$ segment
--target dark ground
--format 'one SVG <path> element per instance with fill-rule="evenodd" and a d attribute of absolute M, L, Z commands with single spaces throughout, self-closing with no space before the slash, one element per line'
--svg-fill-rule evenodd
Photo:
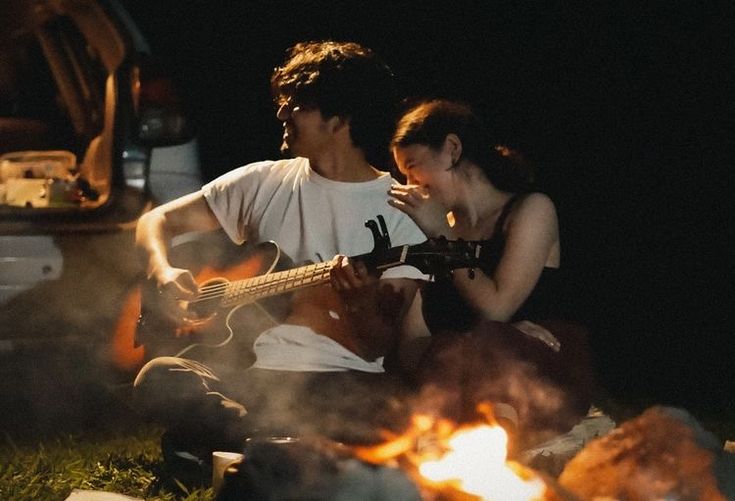
<path fill-rule="evenodd" d="M 197 123 L 207 180 L 246 162 L 277 157 L 281 131 L 268 93 L 268 77 L 289 46 L 300 40 L 329 38 L 362 42 L 383 56 L 397 75 L 404 94 L 449 96 L 471 101 L 495 124 L 503 141 L 520 149 L 539 166 L 541 180 L 558 205 L 562 228 L 565 267 L 572 271 L 576 311 L 590 326 L 600 382 L 613 399 L 628 408 L 643 408 L 655 403 L 682 406 L 713 421 L 735 423 L 735 346 L 732 341 L 735 283 L 730 245 L 735 232 L 732 222 L 733 113 L 735 42 L 732 32 L 735 6 L 698 6 L 660 2 L 589 3 L 465 1 L 447 3 L 253 0 L 248 2 L 123 0 L 163 65 L 182 89 Z M 1 389 L 5 396 L 27 383 L 35 392 L 13 396 L 0 423 L 54 430 L 64 421 L 82 429 L 99 423 L 99 416 L 120 418 L 105 367 L 68 362 L 97 359 L 95 348 L 80 344 L 42 350 L 49 360 L 43 363 L 35 351 L 0 363 Z"/>

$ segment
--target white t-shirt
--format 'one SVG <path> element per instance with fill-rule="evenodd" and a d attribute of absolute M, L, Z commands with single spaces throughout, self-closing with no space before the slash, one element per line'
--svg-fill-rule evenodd
<path fill-rule="evenodd" d="M 395 181 L 387 172 L 374 180 L 358 183 L 333 181 L 323 177 L 312 170 L 306 158 L 296 158 L 287 160 L 258 162 L 235 169 L 202 187 L 203 195 L 225 231 L 234 243 L 275 241 L 295 263 L 329 261 L 337 254 L 352 256 L 370 252 L 374 245 L 372 233 L 364 224 L 366 220 L 375 220 L 377 215 L 383 216 L 393 246 L 423 242 L 427 238 L 410 218 L 387 203 L 389 188 Z M 303 360 L 296 361 L 291 350 L 291 360 L 274 360 L 258 353 L 259 338 L 255 346 L 258 359 L 255 366 L 287 370 L 295 365 L 301 368 L 292 370 L 307 370 Z M 427 278 L 418 270 L 407 265 L 385 270 L 381 278 Z M 309 357 L 311 370 L 338 370 L 331 361 L 327 369 L 311 353 Z M 274 336 L 295 330 L 289 324 L 275 327 Z M 344 369 L 364 370 L 346 362 Z M 366 362 L 358 357 L 354 365 L 361 365 Z M 316 351 L 326 351 L 323 343 Z M 335 349 L 344 349 L 334 341 Z M 308 351 L 314 352 L 312 343 Z"/>

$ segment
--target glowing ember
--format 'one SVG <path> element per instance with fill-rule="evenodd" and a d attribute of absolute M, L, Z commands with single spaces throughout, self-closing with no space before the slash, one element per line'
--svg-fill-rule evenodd
<path fill-rule="evenodd" d="M 529 501 L 545 499 L 546 485 L 541 478 L 518 463 L 506 461 L 508 438 L 504 429 L 495 423 L 489 406 L 485 405 L 477 409 L 489 422 L 457 428 L 455 424 L 443 419 L 437 420 L 427 415 L 414 415 L 412 427 L 403 435 L 389 438 L 385 443 L 374 447 L 356 448 L 355 453 L 364 460 L 376 463 L 384 463 L 398 458 L 424 487 L 441 490 L 446 488 L 488 501 L 522 500 Z"/>

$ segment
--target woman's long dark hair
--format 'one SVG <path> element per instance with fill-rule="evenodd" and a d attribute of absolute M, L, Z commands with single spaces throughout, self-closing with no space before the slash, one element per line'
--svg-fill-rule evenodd
<path fill-rule="evenodd" d="M 534 187 L 535 178 L 531 166 L 515 151 L 494 141 L 487 127 L 469 105 L 461 102 L 442 99 L 434 99 L 421 102 L 409 108 L 399 120 L 391 142 L 391 148 L 408 146 L 416 144 L 425 145 L 436 151 L 441 149 L 448 134 L 456 134 L 462 143 L 462 154 L 455 165 L 463 158 L 467 159 L 480 167 L 484 174 L 495 187 L 503 191 L 519 193 L 529 191 Z"/>

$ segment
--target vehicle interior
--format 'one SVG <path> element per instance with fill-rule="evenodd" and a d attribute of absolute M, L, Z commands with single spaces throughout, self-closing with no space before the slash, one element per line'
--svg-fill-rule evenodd
<path fill-rule="evenodd" d="M 0 3 L 0 17 L 10 24 L 0 31 L 0 213 L 44 212 L 94 209 L 104 204 L 109 198 L 112 186 L 114 154 L 113 145 L 117 92 L 114 74 L 124 58 L 125 46 L 112 23 L 97 4 L 82 1 L 55 2 L 16 1 Z"/>

